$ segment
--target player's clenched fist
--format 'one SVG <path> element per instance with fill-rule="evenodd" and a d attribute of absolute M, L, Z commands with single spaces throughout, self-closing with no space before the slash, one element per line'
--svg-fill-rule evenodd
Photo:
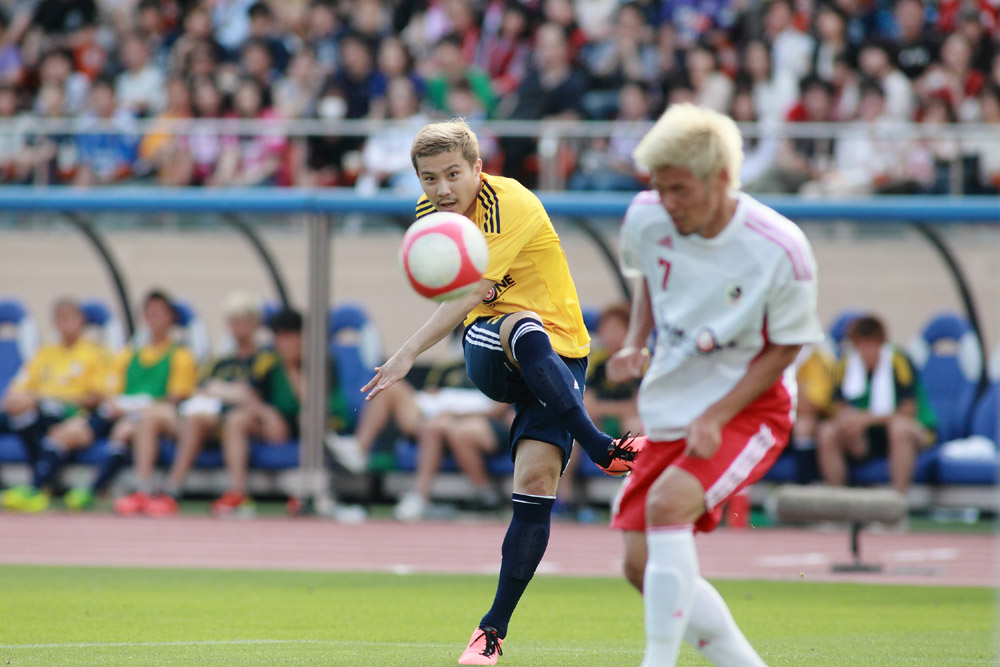
<path fill-rule="evenodd" d="M 649 360 L 649 353 L 647 348 L 624 347 L 610 358 L 607 365 L 607 377 L 609 381 L 616 383 L 622 383 L 642 375 Z"/>

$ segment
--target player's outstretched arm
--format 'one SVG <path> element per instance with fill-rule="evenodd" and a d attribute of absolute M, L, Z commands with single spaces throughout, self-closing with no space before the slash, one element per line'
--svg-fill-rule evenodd
<path fill-rule="evenodd" d="M 623 347 L 609 359 L 607 366 L 607 378 L 613 382 L 624 382 L 641 376 L 649 359 L 649 353 L 645 345 L 654 326 L 654 322 L 647 284 L 645 278 L 635 281 L 635 287 L 633 291 L 632 306 L 629 325 Z"/>
<path fill-rule="evenodd" d="M 362 393 L 369 392 L 365 400 L 370 400 L 389 387 L 406 376 L 418 356 L 450 333 L 482 299 L 494 284 L 491 280 L 481 279 L 473 291 L 467 295 L 454 300 L 442 303 L 425 323 L 381 366 L 375 368 L 375 376 L 361 389 Z"/>

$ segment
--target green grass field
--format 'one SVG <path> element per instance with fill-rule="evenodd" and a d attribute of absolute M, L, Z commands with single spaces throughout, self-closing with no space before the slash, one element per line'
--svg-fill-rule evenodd
<path fill-rule="evenodd" d="M 452 665 L 493 594 L 495 577 L 281 572 L 38 567 L 0 566 L 0 665 L 126 664 L 140 665 Z M 771 666 L 996 665 L 996 597 L 990 589 L 832 584 L 716 581 L 749 638 Z M 531 584 L 512 622 L 501 664 L 529 666 L 560 665 L 638 665 L 643 643 L 641 599 L 620 579 L 539 577 Z M 707 664 L 685 646 L 681 665 Z"/>

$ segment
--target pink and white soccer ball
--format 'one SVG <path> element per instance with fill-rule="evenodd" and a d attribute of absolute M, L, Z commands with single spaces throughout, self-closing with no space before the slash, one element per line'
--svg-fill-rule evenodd
<path fill-rule="evenodd" d="M 482 277 L 488 265 L 489 253 L 486 240 L 477 225 L 463 215 L 451 212 L 435 212 L 419 219 L 410 226 L 404 235 L 400 251 L 400 260 L 403 270 L 414 290 L 422 296 L 438 301 L 451 300 L 468 294 Z"/>

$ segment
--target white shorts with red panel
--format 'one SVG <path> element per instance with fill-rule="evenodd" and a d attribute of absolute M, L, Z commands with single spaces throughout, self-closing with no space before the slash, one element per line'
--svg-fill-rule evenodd
<path fill-rule="evenodd" d="M 612 528 L 628 531 L 646 531 L 646 498 L 650 487 L 669 466 L 676 466 L 693 475 L 703 486 L 706 511 L 695 523 L 695 531 L 709 532 L 719 524 L 726 501 L 744 488 L 760 480 L 781 454 L 788 442 L 792 426 L 792 419 L 788 410 L 760 410 L 760 402 L 756 402 L 724 426 L 721 436 L 721 443 L 715 455 L 707 459 L 685 455 L 686 441 L 682 439 L 664 442 L 650 441 L 637 458 L 633 471 L 626 479 L 612 508 Z"/>

